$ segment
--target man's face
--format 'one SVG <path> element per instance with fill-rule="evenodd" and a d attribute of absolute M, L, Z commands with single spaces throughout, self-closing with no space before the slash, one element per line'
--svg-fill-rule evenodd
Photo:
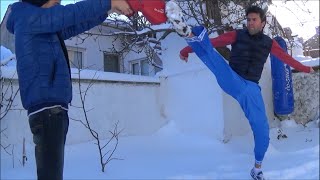
<path fill-rule="evenodd" d="M 263 28 L 265 24 L 265 22 L 262 22 L 262 21 L 258 13 L 249 13 L 247 16 L 247 26 L 248 30 L 251 35 L 254 35 L 260 32 Z"/>
<path fill-rule="evenodd" d="M 41 7 L 43 8 L 49 8 L 56 5 L 61 3 L 61 0 L 50 0 Z"/>

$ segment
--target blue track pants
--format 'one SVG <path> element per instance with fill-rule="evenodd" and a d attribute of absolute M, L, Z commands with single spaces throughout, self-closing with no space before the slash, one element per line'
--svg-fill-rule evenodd
<path fill-rule="evenodd" d="M 191 46 L 193 50 L 196 54 L 203 62 L 214 74 L 220 87 L 228 94 L 237 100 L 249 121 L 254 137 L 255 146 L 254 150 L 256 163 L 260 165 L 268 148 L 269 142 L 269 129 L 268 120 L 266 115 L 265 108 L 263 100 L 261 93 L 261 89 L 259 85 L 253 82 L 246 80 L 233 71 L 222 56 L 214 49 L 210 41 L 205 28 L 201 26 L 197 26 L 192 29 L 192 31 L 195 36 L 191 38 L 186 38 L 187 43 Z"/>

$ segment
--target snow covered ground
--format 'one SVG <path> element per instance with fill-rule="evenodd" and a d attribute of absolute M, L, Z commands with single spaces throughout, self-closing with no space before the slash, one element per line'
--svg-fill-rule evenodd
<path fill-rule="evenodd" d="M 180 133 L 174 122 L 171 122 L 152 136 L 128 137 L 120 137 L 118 150 L 116 152 L 115 157 L 123 159 L 111 161 L 106 168 L 106 172 L 101 172 L 97 148 L 94 142 L 66 146 L 64 177 L 66 179 L 250 179 L 249 171 L 252 167 L 253 163 L 253 152 L 252 135 L 248 134 L 245 136 L 234 137 L 231 141 L 226 144 L 206 136 L 197 136 Z M 313 121 L 306 127 L 296 124 L 292 121 L 287 121 L 277 122 L 288 138 L 283 138 L 277 139 L 279 129 L 275 128 L 271 129 L 270 134 L 271 142 L 263 166 L 265 176 L 269 179 L 319 179 L 319 130 Z M 1 179 L 36 179 L 36 172 L 33 145 L 27 143 L 27 156 L 28 160 L 24 168 L 21 164 L 15 164 L 15 168 L 12 168 L 12 157 L 1 151 Z"/>

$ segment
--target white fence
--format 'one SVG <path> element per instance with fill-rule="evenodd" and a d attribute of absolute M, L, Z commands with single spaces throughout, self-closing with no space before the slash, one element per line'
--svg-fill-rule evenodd
<path fill-rule="evenodd" d="M 153 133 L 167 123 L 167 119 L 162 116 L 160 110 L 163 105 L 160 99 L 159 92 L 160 82 L 158 78 L 145 77 L 128 75 L 122 75 L 121 80 L 112 77 L 116 75 L 113 73 L 100 73 L 97 77 L 93 71 L 84 73 L 80 82 L 83 93 L 91 83 L 92 85 L 87 92 L 85 103 L 85 109 L 92 128 L 99 133 L 99 137 L 106 138 L 110 135 L 109 130 L 113 130 L 115 123 L 119 122 L 118 127 L 119 130 L 123 129 L 122 136 L 135 135 L 147 135 Z M 19 92 L 14 99 L 10 110 L 7 114 L 1 121 L 1 130 L 5 130 L 5 136 L 1 136 L 1 142 L 10 142 L 10 144 L 20 143 L 24 137 L 27 142 L 32 142 L 32 137 L 28 122 L 27 111 L 23 110 Z M 70 125 L 67 140 L 67 144 L 79 143 L 89 141 L 93 139 L 86 128 L 79 122 L 74 120 L 81 120 L 85 122 L 83 108 L 77 108 L 82 106 L 80 98 L 79 84 L 76 73 L 73 77 L 73 99 L 69 111 Z M 18 85 L 17 78 L 12 69 L 11 72 L 2 72 L 4 76 L 1 83 L 1 92 L 6 95 L 0 100 L 7 104 L 10 95 L 18 90 Z M 1 117 L 6 109 L 5 106 L 1 108 Z M 10 68 L 2 68 L 2 71 L 10 71 Z M 102 77 L 107 75 L 109 79 Z M 5 90 L 9 87 L 9 91 Z"/>
<path fill-rule="evenodd" d="M 80 76 L 82 93 L 92 83 L 87 95 L 85 102 L 88 118 L 94 130 L 97 131 L 102 139 L 107 138 L 109 134 L 109 130 L 113 130 L 115 123 L 119 122 L 119 129 L 123 129 L 122 136 L 150 135 L 158 130 L 170 121 L 174 122 L 178 130 L 184 133 L 191 133 L 204 135 L 224 141 L 228 141 L 233 136 L 242 135 L 250 131 L 249 125 L 242 112 L 239 105 L 231 98 L 222 92 L 211 72 L 202 66 L 201 68 L 191 70 L 173 74 L 168 77 L 157 78 L 114 73 L 107 73 L 92 71 L 83 71 Z M 6 130 L 7 137 L 1 137 L 1 141 L 7 141 L 13 144 L 21 142 L 24 136 L 28 142 L 32 142 L 32 138 L 28 122 L 26 111 L 22 108 L 19 93 L 14 100 L 12 109 L 1 121 L 1 128 Z M 79 143 L 89 141 L 93 139 L 86 128 L 79 122 L 74 120 L 84 120 L 83 108 L 76 108 L 82 106 L 80 98 L 77 71 L 73 71 L 73 99 L 69 111 L 70 123 L 67 144 Z M 266 107 L 269 120 L 273 120 L 271 91 L 270 84 L 270 76 L 266 75 L 261 82 L 262 87 L 270 87 L 263 90 L 263 96 L 265 100 Z M 17 78 L 13 71 L 9 68 L 1 68 L 8 72 L 1 72 L 5 76 L 4 87 L 8 87 L 11 79 L 13 79 L 13 92 L 17 91 Z M 269 68 L 263 72 L 269 74 Z M 0 108 L 2 112 L 6 108 Z"/>

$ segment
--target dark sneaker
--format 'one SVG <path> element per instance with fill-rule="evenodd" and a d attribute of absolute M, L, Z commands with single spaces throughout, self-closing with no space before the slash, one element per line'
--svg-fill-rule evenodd
<path fill-rule="evenodd" d="M 265 180 L 264 175 L 263 177 L 263 172 L 261 171 L 257 171 L 257 172 L 253 169 L 255 168 L 252 169 L 250 174 L 253 179 L 254 180 Z"/>
<path fill-rule="evenodd" d="M 176 32 L 181 36 L 186 37 L 190 35 L 191 33 L 191 27 L 188 25 L 187 25 L 185 20 L 181 9 L 178 5 L 174 0 L 171 0 L 166 3 L 165 12 L 166 10 L 166 15 L 169 21 L 173 26 Z"/>

